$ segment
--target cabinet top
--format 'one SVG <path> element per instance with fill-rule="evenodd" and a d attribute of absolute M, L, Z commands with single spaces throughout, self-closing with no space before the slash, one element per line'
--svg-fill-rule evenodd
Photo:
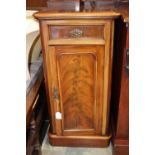
<path fill-rule="evenodd" d="M 38 12 L 34 14 L 34 17 L 40 20 L 45 19 L 104 19 L 108 18 L 108 19 L 112 18 L 116 18 L 120 16 L 121 16 L 124 22 L 129 22 L 128 17 L 129 19 L 129 12 L 128 5 L 126 6 L 121 7 L 111 6 L 109 7 L 103 6 L 96 8 L 95 7 L 92 11 L 91 9 L 87 10 L 83 8 L 78 7 L 80 8 L 78 10 L 74 9 L 76 10 L 68 11 L 67 9 L 55 10 L 53 11 L 52 9 L 48 8 L 47 8 L 44 10 Z"/>
<path fill-rule="evenodd" d="M 34 17 L 38 19 L 92 19 L 107 18 L 116 18 L 121 15 L 120 14 L 119 12 L 111 11 L 94 12 L 54 12 L 49 10 L 47 11 L 41 11 L 34 14 Z"/>

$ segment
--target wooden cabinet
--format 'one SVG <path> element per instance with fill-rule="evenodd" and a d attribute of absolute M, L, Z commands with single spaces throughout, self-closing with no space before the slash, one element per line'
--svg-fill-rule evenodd
<path fill-rule="evenodd" d="M 113 155 L 129 155 L 129 23 L 127 22 L 123 22 L 122 20 L 118 20 L 116 23 L 116 35 L 115 40 L 116 42 L 114 56 L 113 80 L 112 89 L 112 113 L 111 111 L 112 119 L 112 133 L 113 151 Z"/>
<path fill-rule="evenodd" d="M 119 14 L 112 12 L 85 13 L 81 12 L 63 13 L 56 13 L 46 11 L 48 12 L 40 12 L 35 14 L 35 17 L 39 19 L 41 32 L 44 62 L 44 73 L 47 93 L 51 127 L 49 131 L 49 139 L 52 145 L 67 146 L 78 146 L 101 147 L 107 146 L 111 137 L 109 130 L 109 114 L 110 102 L 111 80 L 111 74 L 113 54 L 113 42 L 114 20 Z"/>

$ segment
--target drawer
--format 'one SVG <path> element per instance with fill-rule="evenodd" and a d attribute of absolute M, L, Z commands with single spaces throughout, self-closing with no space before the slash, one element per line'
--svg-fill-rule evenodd
<path fill-rule="evenodd" d="M 84 38 L 89 39 L 89 38 L 94 39 L 104 39 L 104 26 L 102 25 L 93 26 L 89 25 L 77 26 L 73 26 L 69 25 L 71 26 L 50 26 L 49 30 L 50 32 L 49 31 L 50 37 L 50 39 L 69 39 L 82 38 L 80 39 Z"/>

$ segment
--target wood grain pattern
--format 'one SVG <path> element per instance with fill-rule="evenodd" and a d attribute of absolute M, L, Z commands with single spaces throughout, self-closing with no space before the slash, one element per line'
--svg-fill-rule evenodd
<path fill-rule="evenodd" d="M 111 74 L 113 51 L 113 31 L 114 25 L 113 18 L 114 16 L 109 14 L 110 18 L 104 13 L 97 13 L 85 14 L 77 13 L 65 14 L 68 16 L 61 16 L 61 12 L 58 18 L 53 16 L 56 13 L 44 14 L 39 17 L 41 25 L 42 39 L 43 47 L 46 83 L 48 91 L 49 103 L 49 110 L 52 121 L 49 135 L 53 134 L 56 136 L 49 136 L 50 142 L 56 145 L 60 144 L 61 145 L 80 146 L 80 145 L 77 141 L 72 145 L 72 140 L 71 136 L 75 136 L 74 139 L 79 140 L 82 146 L 105 146 L 109 144 L 109 112 L 110 102 Z M 66 36 L 61 30 L 60 26 L 69 28 L 68 30 L 79 27 L 95 27 L 94 31 L 92 30 L 88 36 L 92 37 L 96 35 L 93 39 L 88 37 L 82 38 L 68 38 L 70 39 L 62 38 Z M 58 29 L 52 29 L 52 31 L 56 30 L 61 32 L 56 32 L 58 34 L 58 39 L 51 39 L 51 32 L 51 26 L 58 27 Z M 55 90 L 58 90 L 57 99 L 55 99 Z M 60 118 L 56 117 L 56 112 L 59 112 Z M 100 27 L 100 35 L 99 33 L 98 27 Z M 97 37 L 103 37 L 100 39 Z M 108 136 L 108 138 L 104 138 Z"/>
<path fill-rule="evenodd" d="M 96 74 L 95 69 L 96 71 L 96 61 L 91 53 L 81 54 L 77 54 L 71 53 L 73 54 L 63 54 L 59 55 L 59 74 L 61 74 L 60 80 L 61 86 L 62 101 L 64 110 L 64 129 L 82 129 L 93 128 L 93 121 L 94 115 L 93 115 L 95 108 L 95 96 L 94 92 L 95 88 Z"/>
<path fill-rule="evenodd" d="M 80 47 L 76 46 L 70 46 L 62 47 L 60 46 L 55 49 L 52 48 L 49 52 L 50 62 L 57 62 L 57 66 L 54 72 L 56 79 L 58 75 L 58 80 L 53 81 L 54 85 L 58 88 L 57 84 L 59 81 L 59 90 L 61 102 L 61 111 L 63 114 L 64 118 L 62 119 L 63 123 L 63 127 L 64 133 L 62 134 L 69 134 L 68 130 L 72 130 L 72 135 L 73 133 L 80 134 L 97 134 L 101 133 L 101 123 L 102 101 L 101 103 L 97 100 L 101 100 L 102 94 L 102 89 L 99 89 L 99 84 L 100 86 L 99 79 L 102 78 L 103 80 L 103 75 L 100 71 L 102 70 L 104 62 L 103 63 L 104 57 L 104 52 L 103 47 L 97 46 L 99 47 L 91 46 L 87 47 L 87 46 Z M 52 63 L 50 68 L 53 70 Z M 53 60 L 54 57 L 57 60 Z M 96 102 L 96 96 L 98 97 Z M 103 59 L 100 60 L 101 56 Z"/>
<path fill-rule="evenodd" d="M 80 35 L 79 33 L 79 37 L 77 34 L 77 38 L 91 38 L 98 39 L 96 38 L 104 39 L 104 33 L 103 35 L 104 30 L 103 32 L 104 27 L 102 26 L 86 26 L 82 25 L 84 26 L 51 26 L 50 29 L 50 38 L 53 39 L 59 39 L 59 38 L 63 39 L 76 38 L 76 36 L 73 36 L 74 31 L 78 31 L 82 34 Z"/>

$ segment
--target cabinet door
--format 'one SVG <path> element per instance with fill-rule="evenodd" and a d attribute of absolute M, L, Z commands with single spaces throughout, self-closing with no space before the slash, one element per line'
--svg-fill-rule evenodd
<path fill-rule="evenodd" d="M 102 118 L 103 86 L 104 68 L 103 64 L 104 58 L 104 46 L 83 46 L 77 45 L 79 46 L 54 46 L 56 47 L 51 46 L 48 51 L 49 57 L 49 65 L 50 65 L 49 69 L 51 70 L 52 84 L 53 85 L 49 88 L 53 88 L 54 100 L 51 104 L 56 104 L 52 107 L 54 107 L 54 112 L 60 112 L 61 114 L 60 119 L 58 115 L 52 115 L 55 117 L 56 129 L 56 133 L 60 135 L 101 135 L 102 127 Z"/>

